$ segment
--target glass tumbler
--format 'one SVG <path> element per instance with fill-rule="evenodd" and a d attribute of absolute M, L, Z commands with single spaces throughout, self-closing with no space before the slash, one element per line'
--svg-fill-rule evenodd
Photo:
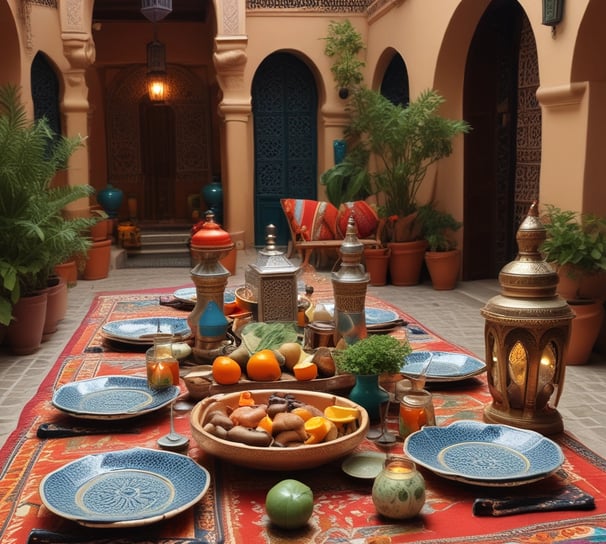
<path fill-rule="evenodd" d="M 419 430 L 426 425 L 435 426 L 436 423 L 432 397 L 431 393 L 426 390 L 423 389 L 419 390 L 410 390 L 404 393 L 400 402 L 399 417 L 399 433 L 401 438 L 404 439 L 409 435 Z"/>

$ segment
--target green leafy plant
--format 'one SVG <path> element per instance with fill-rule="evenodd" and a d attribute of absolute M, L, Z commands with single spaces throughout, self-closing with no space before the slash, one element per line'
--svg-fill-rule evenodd
<path fill-rule="evenodd" d="M 457 243 L 452 234 L 462 227 L 462 223 L 456 220 L 450 213 L 439 210 L 432 204 L 427 204 L 419 208 L 418 213 L 419 220 L 422 226 L 424 239 L 428 242 L 428 251 L 437 252 L 449 251 L 456 248 Z"/>
<path fill-rule="evenodd" d="M 563 210 L 552 205 L 546 205 L 542 220 L 544 226 L 547 232 L 547 239 L 542 245 L 541 250 L 545 259 L 559 267 L 566 265 L 571 265 L 578 270 L 586 272 L 594 272 L 606 270 L 606 219 L 593 214 L 584 214 L 568 210 Z"/>
<path fill-rule="evenodd" d="M 333 355 L 338 372 L 360 375 L 377 375 L 387 373 L 391 374 L 398 373 L 405 362 L 405 358 L 413 351 L 407 340 L 401 340 L 389 335 L 375 334 L 362 339 L 342 350 L 335 350 Z"/>
<path fill-rule="evenodd" d="M 326 42 L 324 52 L 326 56 L 333 59 L 331 70 L 338 89 L 350 89 L 360 84 L 363 80 L 362 70 L 365 65 L 364 61 L 360 59 L 359 55 L 365 48 L 361 35 L 357 32 L 349 20 L 339 22 L 330 22 L 328 29 L 328 36 L 325 38 Z"/>
<path fill-rule="evenodd" d="M 406 107 L 393 103 L 379 92 L 365 87 L 361 79 L 352 89 L 346 108 L 349 119 L 344 131 L 348 151 L 343 161 L 322 174 L 321 181 L 325 186 L 329 200 L 336 205 L 349 200 L 363 199 L 370 195 L 375 195 L 379 204 L 379 212 L 382 217 L 388 219 L 383 230 L 385 241 L 406 241 L 420 238 L 421 230 L 416 223 L 414 215 L 418 208 L 417 195 L 431 165 L 452 153 L 454 136 L 470 131 L 470 126 L 465 121 L 447 119 L 439 115 L 439 109 L 445 100 L 437 91 L 429 89 L 424 91 Z M 339 46 L 346 53 L 346 45 L 335 39 L 330 55 L 339 58 Z M 350 24 L 346 33 L 358 33 Z M 341 26 L 332 26 L 329 30 L 334 33 Z M 409 216 L 413 219 L 404 222 L 398 221 Z"/>
<path fill-rule="evenodd" d="M 10 324 L 13 305 L 23 296 L 46 287 L 48 277 L 53 271 L 55 265 L 67 260 L 73 255 L 86 252 L 90 244 L 90 240 L 85 233 L 99 218 L 64 218 L 63 211 L 67 205 L 81 198 L 87 198 L 94 192 L 91 186 L 51 186 L 57 172 L 65 168 L 72 153 L 82 145 L 82 139 L 59 137 L 53 133 L 45 119 L 32 122 L 28 121 L 17 87 L 9 85 L 0 88 L 0 324 Z"/>

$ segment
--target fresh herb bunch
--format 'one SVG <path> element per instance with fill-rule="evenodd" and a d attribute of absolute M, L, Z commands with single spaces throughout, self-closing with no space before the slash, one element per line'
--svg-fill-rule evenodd
<path fill-rule="evenodd" d="M 355 343 L 342 350 L 336 350 L 333 354 L 338 371 L 342 373 L 349 373 L 357 375 L 373 375 L 398 373 L 405 362 L 406 357 L 413 351 L 407 340 L 401 340 L 389 335 L 372 335 Z"/>

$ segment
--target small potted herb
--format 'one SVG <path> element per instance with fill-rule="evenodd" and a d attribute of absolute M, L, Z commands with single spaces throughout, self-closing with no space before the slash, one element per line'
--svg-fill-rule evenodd
<path fill-rule="evenodd" d="M 392 336 L 378 334 L 362 339 L 342 350 L 335 350 L 333 355 L 338 373 L 350 373 L 356 375 L 356 382 L 349 395 L 350 399 L 366 409 L 372 422 L 380 419 L 381 405 L 388 400 L 389 396 L 387 392 L 379 386 L 379 374 L 398 374 L 408 355 L 413 351 L 407 340 L 400 340 Z"/>

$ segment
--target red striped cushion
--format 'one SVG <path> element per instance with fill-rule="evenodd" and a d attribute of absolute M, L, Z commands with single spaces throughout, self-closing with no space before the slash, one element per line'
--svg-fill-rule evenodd
<path fill-rule="evenodd" d="M 337 218 L 337 235 L 342 239 L 345 235 L 348 221 L 351 214 L 353 213 L 357 229 L 357 234 L 359 238 L 370 238 L 374 237 L 378 224 L 378 214 L 374 208 L 364 201 L 355 201 L 342 204 L 339 208 Z"/>

